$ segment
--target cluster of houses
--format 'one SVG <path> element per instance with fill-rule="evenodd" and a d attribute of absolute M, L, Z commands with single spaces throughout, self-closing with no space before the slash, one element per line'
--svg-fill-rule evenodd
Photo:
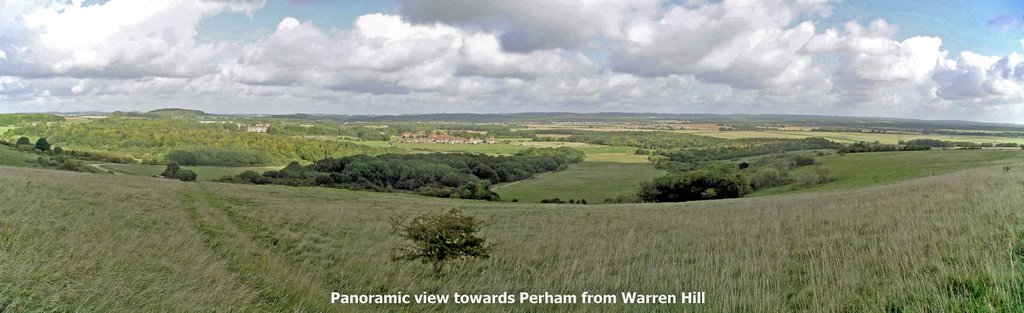
<path fill-rule="evenodd" d="M 267 133 L 269 130 L 270 124 L 263 123 L 249 124 L 239 123 L 235 122 L 236 126 L 238 130 L 243 130 L 247 132 L 263 133 Z M 218 123 L 222 124 L 233 123 L 229 121 L 221 121 L 203 120 L 198 123 L 205 124 L 211 124 Z"/>
<path fill-rule="evenodd" d="M 496 142 L 492 141 L 476 138 L 469 138 L 445 134 L 436 134 L 432 133 L 428 134 L 420 133 L 402 133 L 399 142 L 410 143 L 430 143 L 453 144 L 492 144 Z"/>

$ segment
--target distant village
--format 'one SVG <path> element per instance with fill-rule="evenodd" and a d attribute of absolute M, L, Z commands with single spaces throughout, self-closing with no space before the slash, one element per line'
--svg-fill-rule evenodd
<path fill-rule="evenodd" d="M 495 141 L 476 138 L 470 138 L 451 135 L 447 134 L 425 133 L 421 132 L 413 133 L 406 133 L 400 134 L 401 138 L 397 142 L 410 143 L 423 143 L 446 144 L 492 144 L 496 143 Z"/>

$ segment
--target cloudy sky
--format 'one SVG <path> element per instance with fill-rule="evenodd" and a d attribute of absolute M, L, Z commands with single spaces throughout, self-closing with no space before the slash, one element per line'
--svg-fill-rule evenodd
<path fill-rule="evenodd" d="M 821 0 L 678 0 L 383 0 L 379 1 L 337 0 L 147 0 L 63 1 L 0 0 L 0 112 L 117 110 L 142 111 L 167 107 L 191 108 L 220 113 L 284 113 L 391 114 L 454 112 L 568 112 L 781 113 L 956 119 L 1024 123 L 1024 1 L 892 0 L 839 1 Z"/>

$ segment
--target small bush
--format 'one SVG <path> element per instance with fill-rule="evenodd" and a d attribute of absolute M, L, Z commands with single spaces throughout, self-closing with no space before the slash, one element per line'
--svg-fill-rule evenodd
<path fill-rule="evenodd" d="M 477 236 L 477 232 L 481 229 L 482 223 L 471 216 L 467 215 L 456 209 L 452 209 L 447 211 L 435 214 L 426 214 L 407 220 L 406 216 L 396 216 L 391 218 L 392 233 L 407 240 L 407 244 L 396 249 L 397 254 L 392 259 L 410 261 L 419 260 L 425 263 L 433 263 L 434 274 L 442 274 L 447 261 L 465 258 L 488 258 L 491 248 L 484 238 Z"/>
<path fill-rule="evenodd" d="M 182 169 L 177 172 L 177 178 L 182 181 L 187 182 L 193 182 L 197 180 L 197 174 L 194 172 L 190 170 L 186 169 Z"/>

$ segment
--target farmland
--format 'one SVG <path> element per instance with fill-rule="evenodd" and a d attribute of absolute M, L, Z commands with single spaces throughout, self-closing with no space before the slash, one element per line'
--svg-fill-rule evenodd
<path fill-rule="evenodd" d="M 663 173 L 648 163 L 645 156 L 626 154 L 590 154 L 583 163 L 571 165 L 567 170 L 542 175 L 526 181 L 511 183 L 504 186 L 500 185 L 494 188 L 505 201 L 515 199 L 521 202 L 539 202 L 544 199 L 559 198 L 566 201 L 573 198 L 577 201 L 584 199 L 592 203 L 598 203 L 616 196 L 635 192 L 636 187 L 640 182 L 648 180 Z"/>

